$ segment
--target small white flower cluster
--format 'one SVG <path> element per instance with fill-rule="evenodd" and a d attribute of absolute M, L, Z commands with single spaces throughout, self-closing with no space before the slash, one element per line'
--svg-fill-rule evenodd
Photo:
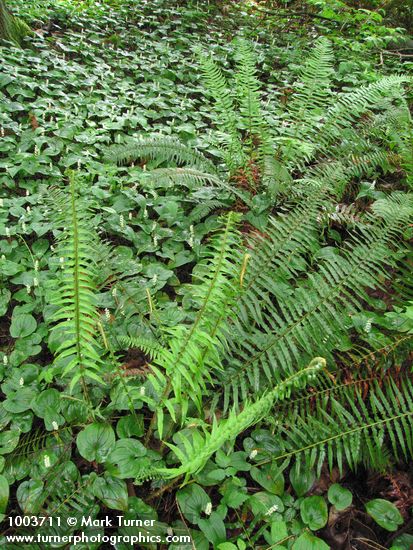
<path fill-rule="evenodd" d="M 110 312 L 108 308 L 105 308 L 104 312 L 105 314 L 105 318 L 108 323 L 110 320 Z"/>
<path fill-rule="evenodd" d="M 275 504 L 267 510 L 265 514 L 266 516 L 270 516 L 271 515 L 277 511 L 278 511 L 278 505 Z"/>
<path fill-rule="evenodd" d="M 368 319 L 364 327 L 364 331 L 367 333 L 369 333 L 371 332 L 372 324 L 372 319 Z"/>
<path fill-rule="evenodd" d="M 206 506 L 204 511 L 205 515 L 210 516 L 212 512 L 212 503 L 210 502 L 208 502 Z"/>
<path fill-rule="evenodd" d="M 125 222 L 123 214 L 120 214 L 119 219 L 119 225 L 121 230 L 123 230 L 125 227 Z"/>
<path fill-rule="evenodd" d="M 258 452 L 258 450 L 256 449 L 252 449 L 249 455 L 249 459 L 253 459 L 257 456 Z"/>
<path fill-rule="evenodd" d="M 190 236 L 188 241 L 188 245 L 192 248 L 194 247 L 194 225 L 190 225 Z"/>
<path fill-rule="evenodd" d="M 58 423 L 56 421 L 52 421 L 52 426 L 55 431 L 57 431 L 59 426 L 58 427 Z"/>
<path fill-rule="evenodd" d="M 34 287 L 38 287 L 39 285 L 39 281 L 37 275 L 37 274 L 39 271 L 39 261 L 37 260 L 35 260 L 34 265 L 35 277 L 34 275 L 33 281 L 33 285 Z"/>
<path fill-rule="evenodd" d="M 44 455 L 44 464 L 45 468 L 50 468 L 51 466 L 50 457 L 48 455 Z"/>

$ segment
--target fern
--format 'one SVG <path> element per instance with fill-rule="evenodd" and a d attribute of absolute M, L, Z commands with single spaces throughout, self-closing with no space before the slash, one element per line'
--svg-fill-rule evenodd
<path fill-rule="evenodd" d="M 339 341 L 350 315 L 361 308 L 363 301 L 368 300 L 364 288 L 374 288 L 387 276 L 386 265 L 393 262 L 393 255 L 390 247 L 403 231 L 412 213 L 412 197 L 397 194 L 390 199 L 379 201 L 374 205 L 375 212 L 365 217 L 366 226 L 360 226 L 355 234 L 352 246 L 340 254 L 325 259 L 295 287 L 281 278 L 268 285 L 269 292 L 264 301 L 259 298 L 265 279 L 262 274 L 250 285 L 247 304 L 244 308 L 248 315 L 239 316 L 230 344 L 228 359 L 229 367 L 221 380 L 227 394 L 227 401 L 238 401 L 240 392 L 243 400 L 251 390 L 258 391 L 264 381 L 279 380 L 312 355 L 318 353 L 328 357 Z M 260 263 L 264 253 L 270 259 L 273 243 L 264 239 L 262 243 L 263 251 L 258 256 Z M 270 273 L 262 268 L 259 262 L 256 269 L 252 258 L 250 272 Z M 254 324 L 248 320 L 250 314 Z"/>
<path fill-rule="evenodd" d="M 411 161 L 411 123 L 402 129 L 400 123 L 392 136 L 377 136 L 366 120 L 381 111 L 386 112 L 394 110 L 396 104 L 401 104 L 405 114 L 409 112 L 404 98 L 403 85 L 409 80 L 403 76 L 385 76 L 370 84 L 353 91 L 335 92 L 331 90 L 334 58 L 330 42 L 323 37 L 316 41 L 302 70 L 291 100 L 285 107 L 280 105 L 273 107 L 278 113 L 279 124 L 271 127 L 266 123 L 253 49 L 244 39 L 236 42 L 235 58 L 237 62 L 235 84 L 228 82 L 217 65 L 210 58 L 202 57 L 201 64 L 206 89 L 215 99 L 218 123 L 227 138 L 218 133 L 218 140 L 223 147 L 223 156 L 232 175 L 240 169 L 247 174 L 251 189 L 256 186 L 251 175 L 251 164 L 257 163 L 260 173 L 261 185 L 274 199 L 278 194 L 294 192 L 294 175 L 300 172 L 302 180 L 320 178 L 337 182 L 333 192 L 341 197 L 348 182 L 359 177 L 372 175 L 378 170 L 387 171 L 399 163 L 410 173 Z M 389 144 L 397 148 L 400 154 L 400 159 L 384 146 Z"/>
<path fill-rule="evenodd" d="M 260 91 L 261 86 L 257 77 L 256 58 L 250 44 L 244 40 L 238 40 L 236 44 L 236 51 L 235 58 L 237 62 L 237 71 L 235 77 L 237 88 L 237 97 L 242 125 L 246 127 L 247 132 L 246 141 L 248 143 L 249 151 L 248 156 L 253 159 L 255 149 L 257 156 L 261 163 L 266 156 L 270 156 L 273 152 L 266 122 L 261 107 L 262 102 Z"/>
<path fill-rule="evenodd" d="M 119 164 L 131 162 L 140 159 L 151 160 L 155 160 L 159 163 L 165 162 L 178 164 L 179 165 L 184 164 L 195 169 L 206 171 L 210 179 L 216 172 L 214 165 L 199 152 L 183 144 L 176 139 L 171 137 L 156 137 L 137 140 L 130 140 L 130 142 L 124 145 L 113 145 L 107 149 L 105 156 L 105 161 Z"/>
<path fill-rule="evenodd" d="M 172 403 L 180 404 L 183 408 L 182 416 L 185 418 L 189 400 L 193 401 L 200 411 L 202 407 L 201 397 L 206 393 L 206 381 L 212 382 L 212 374 L 222 369 L 220 353 L 225 345 L 224 323 L 227 319 L 227 310 L 236 295 L 237 274 L 242 267 L 238 250 L 240 237 L 233 227 L 236 217 L 231 213 L 227 219 L 225 230 L 209 242 L 207 258 L 198 265 L 196 276 L 200 282 L 192 287 L 192 297 L 198 304 L 198 311 L 191 325 L 181 325 L 165 328 L 164 332 L 168 339 L 168 345 L 162 349 L 157 343 L 146 340 L 131 338 L 130 343 L 135 347 L 139 347 L 154 359 L 151 368 L 152 372 L 148 377 L 158 397 L 157 416 L 162 415 L 162 408 L 166 406 L 174 419 L 176 418 Z M 172 390 L 174 397 L 173 402 L 168 397 Z M 162 434 L 161 423 L 159 429 Z"/>
<path fill-rule="evenodd" d="M 398 151 L 400 156 L 400 163 L 406 175 L 406 181 L 408 185 L 413 185 L 413 123 L 409 108 L 406 102 L 401 101 L 400 105 L 391 107 L 383 113 L 376 116 L 371 122 L 370 128 L 374 131 L 377 128 L 382 136 L 383 132 L 387 137 L 392 147 Z"/>
<path fill-rule="evenodd" d="M 320 123 L 320 119 L 324 114 L 326 105 L 330 103 L 332 99 L 332 93 L 330 87 L 333 70 L 332 66 L 333 58 L 331 44 L 326 38 L 319 38 L 316 42 L 310 54 L 308 59 L 301 70 L 299 88 L 294 92 L 292 100 L 288 105 L 289 118 L 295 122 L 294 131 L 295 136 L 305 136 L 316 129 Z"/>
<path fill-rule="evenodd" d="M 413 454 L 413 385 L 409 377 L 405 376 L 399 386 L 390 377 L 382 384 L 377 380 L 367 381 L 369 388 L 367 400 L 362 385 L 363 381 L 322 389 L 287 405 L 275 411 L 278 428 L 280 450 L 271 460 L 281 461 L 290 460 L 294 457 L 307 468 L 316 468 L 319 475 L 325 459 L 331 469 L 336 463 L 341 471 L 345 461 L 353 469 L 363 461 L 372 467 L 380 469 L 383 465 L 383 459 L 389 455 L 388 449 L 397 460 L 406 459 Z"/>
<path fill-rule="evenodd" d="M 161 469 L 157 471 L 166 478 L 194 474 L 202 470 L 210 456 L 223 446 L 228 441 L 233 441 L 240 433 L 261 420 L 268 414 L 275 402 L 282 400 L 289 397 L 293 388 L 302 388 L 310 380 L 316 377 L 318 371 L 325 367 L 325 361 L 321 358 L 315 358 L 307 368 L 300 371 L 278 384 L 255 402 L 246 402 L 242 411 L 238 413 L 233 410 L 226 420 L 218 423 L 215 419 L 210 432 L 206 432 L 203 437 L 199 432 L 194 432 L 192 444 L 181 433 L 179 439 L 184 448 L 184 452 L 176 445 L 168 444 L 182 464 L 179 468 Z"/>
<path fill-rule="evenodd" d="M 241 138 L 237 124 L 237 118 L 234 99 L 229 84 L 216 63 L 209 56 L 203 55 L 200 58 L 200 64 L 203 77 L 207 90 L 215 100 L 221 129 L 219 136 L 220 136 L 220 141 L 226 145 L 225 159 L 229 168 L 233 169 L 244 164 L 246 160 L 246 156 L 243 150 Z"/>
<path fill-rule="evenodd" d="M 67 226 L 58 239 L 57 255 L 59 259 L 60 271 L 58 278 L 58 287 L 54 292 L 52 303 L 57 307 L 57 311 L 52 315 L 51 320 L 57 323 L 50 330 L 64 334 L 64 339 L 57 349 L 55 362 L 66 363 L 61 376 L 72 375 L 70 386 L 72 390 L 80 379 L 85 390 L 85 378 L 90 378 L 102 384 L 102 379 L 98 374 L 102 362 L 98 344 L 95 334 L 99 316 L 96 306 L 96 284 L 97 276 L 93 260 L 95 243 L 95 237 L 90 230 L 88 209 L 84 201 L 79 197 L 78 188 L 79 183 L 76 179 L 75 173 L 71 172 L 69 178 L 69 194 L 63 193 L 58 200 L 61 217 L 60 226 Z"/>
<path fill-rule="evenodd" d="M 392 75 L 382 77 L 377 81 L 361 87 L 354 91 L 340 94 L 334 104 L 327 110 L 324 124 L 317 133 L 316 142 L 318 151 L 328 151 L 328 148 L 337 140 L 344 129 L 347 129 L 358 123 L 361 117 L 375 107 L 381 104 L 383 97 L 388 101 L 392 98 L 397 99 L 402 96 L 402 91 L 401 86 L 407 82 L 407 78 L 403 76 L 396 76 Z"/>

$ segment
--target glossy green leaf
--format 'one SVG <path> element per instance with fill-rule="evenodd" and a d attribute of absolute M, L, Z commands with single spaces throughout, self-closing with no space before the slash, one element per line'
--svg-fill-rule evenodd
<path fill-rule="evenodd" d="M 135 439 L 128 438 L 118 440 L 115 445 L 108 458 L 109 462 L 116 464 L 119 470 L 119 475 L 116 477 L 125 478 L 132 478 L 138 475 L 139 472 L 142 468 L 142 459 L 147 454 L 147 450 L 141 442 Z"/>
<path fill-rule="evenodd" d="M 326 525 L 328 517 L 328 511 L 327 504 L 324 498 L 320 496 L 311 496 L 303 499 L 300 505 L 300 509 L 302 520 L 309 526 L 311 530 L 315 531 L 320 529 Z"/>
<path fill-rule="evenodd" d="M 387 500 L 383 499 L 375 499 L 370 501 L 365 505 L 367 513 L 383 528 L 389 531 L 396 531 L 400 525 L 402 525 L 404 520 L 401 514 L 395 505 Z"/>
<path fill-rule="evenodd" d="M 96 461 L 99 463 L 105 462 L 109 455 L 115 444 L 115 435 L 111 425 L 94 423 L 89 425 L 78 434 L 76 442 L 79 453 L 84 458 L 89 461 Z"/>
<path fill-rule="evenodd" d="M 205 517 L 205 511 L 211 504 L 210 498 L 203 488 L 196 484 L 190 484 L 177 492 L 177 496 L 176 497 L 182 513 L 186 519 L 195 524 L 198 523 L 201 517 Z"/>
<path fill-rule="evenodd" d="M 10 327 L 10 333 L 13 338 L 24 338 L 30 335 L 36 330 L 37 324 L 35 319 L 32 315 L 28 314 L 19 314 L 17 315 L 13 315 L 12 320 Z"/>
<path fill-rule="evenodd" d="M 94 481 L 92 487 L 92 492 L 98 499 L 102 501 L 104 505 L 111 509 L 124 511 L 128 510 L 128 494 L 126 482 L 109 476 L 102 477 L 97 477 Z"/>
<path fill-rule="evenodd" d="M 340 511 L 345 509 L 351 505 L 352 501 L 352 493 L 347 489 L 342 487 L 338 484 L 334 484 L 329 487 L 328 493 L 328 499 L 331 504 L 335 506 L 336 509 Z"/>
<path fill-rule="evenodd" d="M 307 532 L 299 536 L 292 546 L 292 550 L 332 550 L 324 541 L 317 537 Z"/>

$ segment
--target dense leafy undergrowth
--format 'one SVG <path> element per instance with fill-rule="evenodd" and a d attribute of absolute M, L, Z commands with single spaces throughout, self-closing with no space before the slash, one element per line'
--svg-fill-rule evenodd
<path fill-rule="evenodd" d="M 3 534 L 65 535 L 78 534 L 82 516 L 93 518 L 156 520 L 140 534 L 159 538 L 136 543 L 138 548 L 315 549 L 411 548 L 413 399 L 411 376 L 412 292 L 411 264 L 413 155 L 410 64 L 381 53 L 398 32 L 385 27 L 377 13 L 354 9 L 345 20 L 321 1 L 314 20 L 263 13 L 256 4 L 172 3 L 163 0 L 114 2 L 14 1 L 10 7 L 36 31 L 21 49 L 7 43 L 1 47 L 0 164 L 0 266 L 1 358 L 0 511 L 4 515 Z M 128 548 L 140 529 L 125 522 L 116 529 L 97 523 L 83 529 L 91 538 L 75 548 Z M 21 515 L 61 519 L 20 525 L 9 519 Z M 26 543 L 26 548 L 75 547 L 72 542 Z M 171 533 L 191 537 L 191 543 L 165 543 Z M 92 539 L 102 535 L 124 537 L 113 544 Z M 3 539 L 7 549 L 23 547 Z"/>

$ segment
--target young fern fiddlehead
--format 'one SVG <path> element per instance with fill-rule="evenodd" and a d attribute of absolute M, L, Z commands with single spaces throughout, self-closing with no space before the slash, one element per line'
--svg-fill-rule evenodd
<path fill-rule="evenodd" d="M 192 443 L 180 434 L 180 439 L 186 451 L 182 451 L 177 445 L 168 444 L 182 464 L 177 468 L 159 468 L 157 472 L 165 478 L 171 478 L 183 475 L 187 477 L 202 470 L 210 456 L 220 448 L 228 441 L 232 441 L 241 433 L 264 418 L 268 414 L 275 403 L 289 397 L 294 388 L 301 388 L 306 386 L 309 381 L 316 377 L 318 372 L 327 366 L 324 358 L 317 357 L 305 368 L 297 372 L 281 382 L 255 402 L 247 402 L 242 411 L 238 413 L 233 410 L 226 420 L 217 422 L 215 418 L 211 431 L 203 435 L 195 431 Z"/>

